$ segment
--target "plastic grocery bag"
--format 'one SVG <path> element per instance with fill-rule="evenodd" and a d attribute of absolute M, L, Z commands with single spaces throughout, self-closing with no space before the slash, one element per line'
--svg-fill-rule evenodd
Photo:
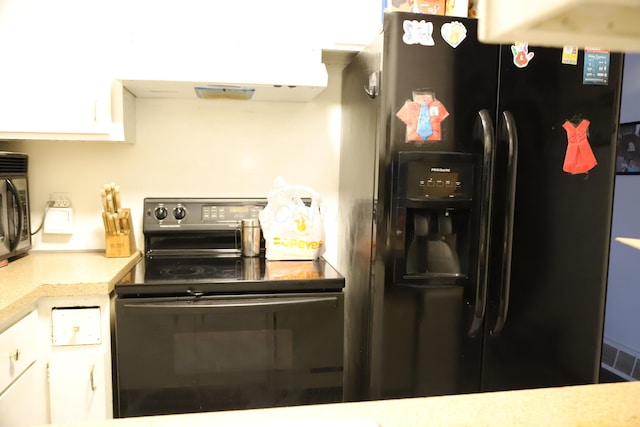
<path fill-rule="evenodd" d="M 324 276 L 323 266 L 318 260 L 298 260 L 296 261 L 271 261 L 266 264 L 264 276 L 266 280 L 299 280 L 320 279 Z"/>
<path fill-rule="evenodd" d="M 265 241 L 265 256 L 267 260 L 311 260 L 319 258 L 325 251 L 325 237 L 324 222 L 320 206 L 321 202 L 320 195 L 310 187 L 289 185 L 281 178 L 277 178 L 275 182 L 275 189 L 268 194 L 267 205 L 259 214 L 260 223 Z M 303 198 L 311 198 L 310 206 L 304 203 Z"/>

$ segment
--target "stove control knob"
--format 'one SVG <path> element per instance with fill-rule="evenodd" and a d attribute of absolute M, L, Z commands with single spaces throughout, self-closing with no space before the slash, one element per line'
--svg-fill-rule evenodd
<path fill-rule="evenodd" d="M 160 207 L 156 207 L 154 211 L 154 215 L 157 220 L 163 220 L 167 218 L 168 212 L 166 208 L 162 206 L 158 206 Z"/>
<path fill-rule="evenodd" d="M 173 209 L 173 214 L 175 219 L 180 220 L 184 219 L 186 215 L 186 210 L 182 205 L 181 207 L 180 205 Z"/>

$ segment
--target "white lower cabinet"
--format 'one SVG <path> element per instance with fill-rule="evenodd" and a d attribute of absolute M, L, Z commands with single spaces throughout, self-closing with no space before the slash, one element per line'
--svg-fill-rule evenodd
<path fill-rule="evenodd" d="M 34 310 L 8 328 L 0 334 L 0 427 L 22 427 L 49 423 L 48 402 L 46 379 L 46 366 L 38 353 L 38 324 L 38 316 L 36 311 Z"/>
<path fill-rule="evenodd" d="M 27 369 L 12 385 L 0 395 L 0 425 L 3 427 L 23 427 L 46 424 L 49 422 L 46 387 L 46 369 L 41 362 L 36 362 Z"/>
<path fill-rule="evenodd" d="M 104 420 L 110 417 L 105 404 L 107 388 L 105 382 L 104 361 L 106 356 L 102 350 L 91 350 L 64 352 L 55 352 L 52 356 L 49 363 L 49 378 L 51 413 L 52 422 L 74 422 L 94 420 Z"/>
<path fill-rule="evenodd" d="M 47 345 L 44 350 L 49 366 L 49 391 L 50 415 L 52 424 L 103 420 L 113 418 L 112 402 L 110 328 L 109 296 L 89 296 L 87 297 L 55 297 L 42 299 L 38 307 L 43 330 L 47 331 Z"/>

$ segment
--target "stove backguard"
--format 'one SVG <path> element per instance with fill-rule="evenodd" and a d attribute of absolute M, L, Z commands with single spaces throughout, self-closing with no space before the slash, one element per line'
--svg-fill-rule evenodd
<path fill-rule="evenodd" d="M 218 255 L 241 256 L 241 220 L 251 218 L 257 218 L 259 213 L 266 205 L 266 199 L 254 198 L 249 199 L 229 198 L 224 199 L 218 198 L 145 198 L 144 205 L 143 231 L 146 255 L 158 255 L 163 254 L 174 255 L 178 253 L 187 254 L 209 253 Z M 261 235 L 261 249 L 264 253 L 264 240 Z"/>

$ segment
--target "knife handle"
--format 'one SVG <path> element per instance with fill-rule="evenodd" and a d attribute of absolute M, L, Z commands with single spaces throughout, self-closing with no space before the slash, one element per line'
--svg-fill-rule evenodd
<path fill-rule="evenodd" d="M 114 213 L 111 214 L 111 219 L 113 223 L 115 232 L 115 234 L 120 235 L 121 233 L 120 223 L 118 218 L 118 214 Z"/>
<path fill-rule="evenodd" d="M 122 207 L 120 197 L 120 187 L 116 185 L 113 189 L 113 196 L 114 212 L 118 212 L 121 208 Z"/>

